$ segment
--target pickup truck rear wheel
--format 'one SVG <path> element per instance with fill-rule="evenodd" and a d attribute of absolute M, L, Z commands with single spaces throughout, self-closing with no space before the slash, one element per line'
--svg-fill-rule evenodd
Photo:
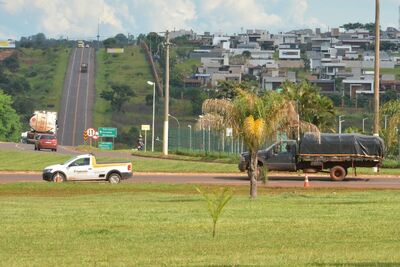
<path fill-rule="evenodd" d="M 333 181 L 343 181 L 346 176 L 347 173 L 346 169 L 341 166 L 335 166 L 330 169 L 330 176 Z"/>
<path fill-rule="evenodd" d="M 110 174 L 108 179 L 109 183 L 114 184 L 120 183 L 121 179 L 121 176 L 117 173 L 113 173 L 111 174 Z"/>
<path fill-rule="evenodd" d="M 53 182 L 60 183 L 65 181 L 65 175 L 59 172 L 57 172 L 53 174 L 52 179 Z"/>

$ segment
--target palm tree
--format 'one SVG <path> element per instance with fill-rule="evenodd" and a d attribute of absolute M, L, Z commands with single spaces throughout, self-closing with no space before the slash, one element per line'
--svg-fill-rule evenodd
<path fill-rule="evenodd" d="M 203 104 L 203 113 L 207 115 L 209 119 L 215 116 L 216 120 L 222 120 L 225 127 L 230 127 L 234 130 L 234 135 L 242 137 L 250 153 L 250 163 L 248 172 L 250 179 L 250 194 L 251 198 L 256 198 L 257 194 L 257 181 L 258 157 L 257 152 L 267 139 L 273 139 L 278 131 L 293 132 L 293 128 L 302 128 L 306 127 L 312 131 L 318 130 L 310 124 L 300 122 L 292 101 L 288 101 L 281 95 L 275 92 L 271 92 L 267 93 L 262 96 L 257 96 L 256 94 L 238 89 L 238 95 L 234 100 L 220 99 L 208 99 Z"/>
<path fill-rule="evenodd" d="M 283 84 L 283 93 L 287 99 L 292 101 L 296 101 L 298 107 L 298 111 L 301 120 L 306 121 L 313 124 L 317 126 L 325 131 L 334 131 L 334 124 L 336 113 L 334 106 L 333 101 L 329 98 L 320 94 L 320 89 L 316 86 L 307 81 L 304 81 L 300 83 L 293 83 L 288 81 Z"/>
<path fill-rule="evenodd" d="M 398 138 L 398 134 L 399 129 L 398 127 L 400 123 L 400 101 L 398 100 L 391 100 L 384 104 L 381 110 L 381 112 L 382 116 L 386 116 L 385 115 L 389 117 L 387 128 L 381 131 L 382 134 L 386 145 L 386 149 L 388 153 L 393 154 L 397 147 L 399 141 Z"/>

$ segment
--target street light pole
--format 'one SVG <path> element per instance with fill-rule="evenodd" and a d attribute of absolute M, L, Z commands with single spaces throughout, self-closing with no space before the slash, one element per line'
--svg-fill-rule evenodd
<path fill-rule="evenodd" d="M 209 124 L 208 127 L 208 151 L 211 152 L 211 128 Z"/>
<path fill-rule="evenodd" d="M 205 150 L 205 131 L 203 123 L 204 122 L 203 117 L 204 117 L 203 115 L 199 115 L 199 117 L 201 120 L 201 125 L 200 123 L 202 134 L 202 146 L 204 152 Z"/>
<path fill-rule="evenodd" d="M 343 122 L 345 121 L 340 119 L 343 117 L 344 117 L 344 115 L 340 115 L 339 118 L 339 134 L 343 133 L 342 132 L 342 122 Z"/>
<path fill-rule="evenodd" d="M 180 124 L 177 118 L 173 116 L 170 114 L 168 114 L 169 116 L 176 120 L 176 121 L 178 125 L 178 150 L 180 147 Z"/>
<path fill-rule="evenodd" d="M 169 45 L 170 47 L 169 38 L 169 33 L 170 32 L 166 31 L 166 52 L 165 73 L 165 87 L 164 114 L 164 118 L 163 139 L 163 155 L 168 155 L 168 130 L 169 124 L 168 120 L 169 108 Z"/>
<path fill-rule="evenodd" d="M 362 133 L 366 132 L 365 131 L 365 120 L 369 119 L 367 118 L 363 118 L 362 123 Z"/>
<path fill-rule="evenodd" d="M 189 129 L 189 142 L 190 152 L 192 149 L 192 126 L 190 125 L 188 125 Z"/>
<path fill-rule="evenodd" d="M 384 123 L 384 128 L 386 131 L 387 127 L 387 119 L 388 115 L 384 115 L 384 120 L 385 118 Z"/>
<path fill-rule="evenodd" d="M 147 81 L 147 85 L 148 84 L 153 86 L 153 99 L 152 116 L 152 138 L 151 151 L 154 152 L 154 136 L 155 114 L 155 82 Z"/>

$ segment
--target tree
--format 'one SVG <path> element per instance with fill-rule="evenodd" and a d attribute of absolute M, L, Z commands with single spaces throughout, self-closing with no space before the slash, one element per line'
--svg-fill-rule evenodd
<path fill-rule="evenodd" d="M 136 96 L 135 92 L 134 92 L 130 86 L 126 85 L 112 85 L 111 87 L 111 91 L 102 91 L 100 95 L 102 98 L 106 100 L 111 102 L 111 109 L 115 111 L 121 111 L 122 107 L 122 105 L 126 102 L 130 100 L 130 98 Z"/>
<path fill-rule="evenodd" d="M 16 112 L 12 107 L 12 100 L 11 96 L 5 95 L 1 89 L 0 92 L 0 115 L 1 113 L 0 120 L 0 141 L 13 141 L 17 142 L 19 140 L 21 131 L 21 126 L 19 117 Z"/>
<path fill-rule="evenodd" d="M 333 102 L 330 98 L 321 95 L 317 86 L 311 84 L 307 81 L 304 81 L 298 84 L 290 82 L 285 82 L 282 87 L 283 87 L 283 93 L 287 99 L 292 101 L 296 101 L 297 106 L 299 115 L 301 120 L 311 123 L 315 125 L 320 129 L 327 131 L 332 131 L 334 124 L 334 120 L 336 115 L 336 111 L 334 107 Z"/>
<path fill-rule="evenodd" d="M 126 45 L 128 43 L 128 39 L 124 34 L 120 33 L 118 34 L 113 38 L 116 40 L 116 44 L 121 45 Z"/>
<path fill-rule="evenodd" d="M 117 42 L 115 38 L 108 38 L 104 40 L 103 43 L 104 46 L 107 50 L 107 48 L 111 48 L 116 46 Z"/>
<path fill-rule="evenodd" d="M 17 54 L 15 53 L 12 54 L 12 55 L 4 59 L 3 62 L 4 67 L 8 68 L 11 72 L 15 72 L 17 71 L 19 67 L 19 63 Z"/>
<path fill-rule="evenodd" d="M 387 129 L 382 130 L 381 132 L 383 136 L 384 141 L 385 139 L 386 148 L 389 154 L 393 154 L 394 151 L 397 146 L 399 141 L 398 138 L 399 127 L 400 121 L 400 100 L 391 100 L 386 103 L 382 106 L 381 113 L 382 117 L 387 115 L 388 119 L 388 122 Z"/>
<path fill-rule="evenodd" d="M 246 50 L 247 51 L 243 51 L 242 56 L 247 59 L 251 58 L 251 52 Z"/>
<path fill-rule="evenodd" d="M 257 194 L 258 158 L 257 152 L 266 139 L 273 139 L 278 131 L 292 132 L 294 127 L 301 126 L 292 101 L 287 100 L 284 96 L 275 92 L 267 92 L 262 96 L 258 96 L 254 93 L 238 89 L 238 95 L 234 100 L 222 99 L 210 99 L 205 101 L 203 105 L 203 113 L 210 117 L 215 116 L 215 120 L 222 120 L 224 125 L 233 129 L 235 135 L 241 137 L 249 150 L 250 156 L 250 165 L 248 171 L 250 179 L 250 194 L 251 198 L 256 198 Z"/>

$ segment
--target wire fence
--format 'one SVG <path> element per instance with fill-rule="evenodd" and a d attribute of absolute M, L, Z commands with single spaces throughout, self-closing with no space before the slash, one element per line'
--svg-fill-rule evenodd
<path fill-rule="evenodd" d="M 248 151 L 243 139 L 238 136 L 227 136 L 225 131 L 216 131 L 211 128 L 206 127 L 200 130 L 194 129 L 190 127 L 181 128 L 175 127 L 169 127 L 169 134 L 168 151 L 174 151 L 189 152 L 205 154 L 214 153 L 219 153 L 235 155 Z M 154 151 L 162 151 L 163 145 L 162 136 L 156 135 L 154 138 Z M 151 151 L 151 133 L 141 132 L 144 137 L 145 145 L 144 150 Z M 275 141 L 267 139 L 260 149 L 265 149 Z M 277 140 L 285 140 L 288 138 L 281 136 L 277 136 Z"/>
<path fill-rule="evenodd" d="M 169 150 L 174 151 L 187 151 L 211 153 L 216 152 L 220 153 L 237 154 L 241 153 L 247 150 L 242 138 L 237 137 L 233 136 L 226 136 L 226 132 L 222 131 L 213 131 L 212 128 L 204 128 L 200 130 L 195 130 L 188 127 L 184 128 L 169 128 Z M 268 144 L 271 142 L 267 142 Z"/>

